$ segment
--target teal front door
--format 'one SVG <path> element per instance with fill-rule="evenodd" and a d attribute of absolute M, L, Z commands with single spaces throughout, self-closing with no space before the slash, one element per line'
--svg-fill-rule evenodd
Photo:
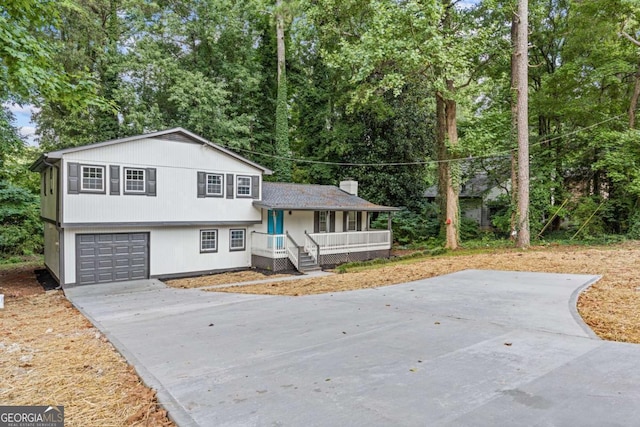
<path fill-rule="evenodd" d="M 282 210 L 268 210 L 268 234 L 273 235 L 279 235 L 283 234 L 283 218 L 284 218 Z M 276 237 L 275 240 L 275 249 L 284 249 L 284 242 L 282 237 Z M 272 240 L 269 241 L 269 246 L 272 247 Z"/>

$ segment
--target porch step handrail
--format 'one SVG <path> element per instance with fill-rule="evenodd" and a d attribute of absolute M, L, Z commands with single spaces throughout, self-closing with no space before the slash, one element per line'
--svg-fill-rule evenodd
<path fill-rule="evenodd" d="M 319 265 L 320 253 L 320 245 L 308 234 L 306 230 L 304 231 L 305 237 L 305 242 L 304 249 L 313 259 Z"/>
<path fill-rule="evenodd" d="M 287 240 L 286 249 L 289 259 L 297 270 L 299 270 L 300 257 L 301 247 L 297 244 L 288 231 L 285 233 Z"/>

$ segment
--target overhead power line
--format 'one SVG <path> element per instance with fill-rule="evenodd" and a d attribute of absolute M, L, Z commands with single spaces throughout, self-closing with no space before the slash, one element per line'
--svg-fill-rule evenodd
<path fill-rule="evenodd" d="M 404 162 L 388 162 L 370 163 L 348 162 L 334 162 L 300 158 L 287 157 L 268 153 L 264 153 L 242 148 L 227 146 L 223 146 L 229 149 L 284 161 L 289 161 L 299 163 L 317 164 L 348 167 L 375 167 L 398 166 L 426 165 L 460 161 L 469 161 L 488 158 L 493 158 L 506 157 L 511 155 L 512 149 L 494 152 L 489 154 L 448 159 L 444 160 L 431 160 Z M 592 125 L 533 143 L 529 146 L 538 146 L 585 131 L 617 119 L 627 114 L 620 114 L 606 119 Z"/>

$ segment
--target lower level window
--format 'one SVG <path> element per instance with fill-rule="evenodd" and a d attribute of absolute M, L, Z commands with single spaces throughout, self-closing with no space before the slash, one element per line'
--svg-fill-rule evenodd
<path fill-rule="evenodd" d="M 231 229 L 230 232 L 230 250 L 234 251 L 238 251 L 245 250 L 245 229 Z"/>
<path fill-rule="evenodd" d="M 217 252 L 218 234 L 218 230 L 200 230 L 200 252 Z"/>

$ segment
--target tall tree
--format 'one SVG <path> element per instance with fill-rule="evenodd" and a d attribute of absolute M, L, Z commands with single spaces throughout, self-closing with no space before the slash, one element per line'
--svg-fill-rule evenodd
<path fill-rule="evenodd" d="M 529 135 L 528 112 L 528 0 L 518 0 L 517 16 L 516 61 L 517 104 L 516 113 L 518 148 L 518 194 L 517 198 L 518 210 L 518 233 L 516 243 L 518 247 L 525 248 L 530 245 L 529 202 Z"/>
<path fill-rule="evenodd" d="M 394 3 L 376 0 L 368 2 L 350 2 L 339 6 L 348 10 L 355 10 L 357 4 L 370 17 L 364 28 L 357 28 L 359 37 L 352 37 L 346 28 L 335 27 L 328 30 L 349 34 L 339 45 L 337 49 L 327 55 L 329 62 L 339 67 L 351 77 L 351 83 L 358 86 L 353 95 L 353 104 L 376 104 L 380 98 L 378 93 L 390 93 L 397 96 L 405 90 L 420 87 L 428 89 L 435 105 L 438 172 L 446 247 L 456 249 L 459 244 L 459 213 L 458 198 L 460 182 L 460 160 L 463 150 L 459 143 L 458 130 L 459 101 L 464 98 L 464 89 L 478 78 L 478 72 L 502 45 L 495 41 L 502 27 L 486 17 L 474 15 L 471 10 L 459 8 L 455 1 L 421 2 L 414 1 Z M 318 6 L 329 12 L 338 7 L 333 1 L 326 0 Z"/>
<path fill-rule="evenodd" d="M 289 143 L 288 110 L 287 108 L 288 100 L 286 69 L 285 19 L 288 11 L 287 4 L 281 0 L 277 0 L 275 11 L 277 50 L 277 87 L 275 143 L 275 151 L 278 156 L 288 158 L 291 154 Z M 291 163 L 287 160 L 282 159 L 276 163 L 275 174 L 279 180 L 287 182 L 291 180 Z"/>

